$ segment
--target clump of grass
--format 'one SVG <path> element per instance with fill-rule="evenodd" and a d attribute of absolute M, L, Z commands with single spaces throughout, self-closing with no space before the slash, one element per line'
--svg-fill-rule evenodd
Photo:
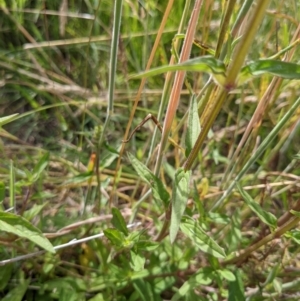
<path fill-rule="evenodd" d="M 0 131 L 2 155 L 0 159 L 0 225 L 1 273 L 0 295 L 3 300 L 126 300 L 245 300 L 297 298 L 297 276 L 299 233 L 298 183 L 299 179 L 297 134 L 299 130 L 299 22 L 297 2 L 256 1 L 171 1 L 167 3 L 123 1 L 78 2 L 50 2 L 44 7 L 21 1 L 1 3 L 1 108 Z M 138 126 L 148 114 L 156 115 L 159 128 L 149 123 Z M 133 128 L 138 128 L 124 144 Z"/>

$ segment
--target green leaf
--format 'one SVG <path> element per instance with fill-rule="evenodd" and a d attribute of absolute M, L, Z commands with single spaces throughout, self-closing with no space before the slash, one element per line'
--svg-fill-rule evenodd
<path fill-rule="evenodd" d="M 169 202 L 170 196 L 165 187 L 159 178 L 154 175 L 150 170 L 131 154 L 129 152 L 128 154 L 129 160 L 130 160 L 134 168 L 140 177 L 147 183 L 148 183 L 152 190 L 153 196 L 155 200 L 159 200 L 163 202 L 165 206 L 166 207 L 167 207 Z"/>
<path fill-rule="evenodd" d="M 170 65 L 164 66 L 157 68 L 152 69 L 146 72 L 132 76 L 131 77 L 132 79 L 136 79 L 153 76 L 171 71 L 176 71 L 180 70 L 187 71 L 204 72 L 212 75 L 214 79 L 219 85 L 223 86 L 225 82 L 226 78 L 226 69 L 225 64 L 221 61 L 217 59 L 212 56 L 203 56 L 192 59 L 188 60 L 180 64 Z"/>
<path fill-rule="evenodd" d="M 292 238 L 294 242 L 295 242 L 300 245 L 300 231 L 296 229 L 294 229 L 290 231 L 285 233 L 285 236 L 289 238 Z"/>
<path fill-rule="evenodd" d="M 146 259 L 143 255 L 142 257 L 141 254 L 137 253 L 132 250 L 130 251 L 131 257 L 130 265 L 131 267 L 134 271 L 140 271 L 144 269 L 144 267 Z"/>
<path fill-rule="evenodd" d="M 228 301 L 241 301 L 245 300 L 244 289 L 244 287 L 242 277 L 240 270 L 236 270 L 235 275 L 235 281 L 233 281 L 229 282 L 228 293 L 229 291 Z"/>
<path fill-rule="evenodd" d="M 126 236 L 128 235 L 128 231 L 125 220 L 120 212 L 117 208 L 113 207 L 112 210 L 112 214 L 113 216 L 112 221 L 111 221 L 115 228 L 122 232 Z"/>
<path fill-rule="evenodd" d="M 158 301 L 162 300 L 161 297 L 154 293 L 152 285 L 143 279 L 138 279 L 134 281 L 133 282 L 133 286 L 136 291 L 139 295 L 139 300 L 148 301 Z"/>
<path fill-rule="evenodd" d="M 48 165 L 49 161 L 49 153 L 45 153 L 34 168 L 33 173 L 32 171 L 32 176 L 31 181 L 34 182 L 38 180 L 41 174 Z"/>
<path fill-rule="evenodd" d="M 14 288 L 9 291 L 10 292 L 6 294 L 4 298 L 0 299 L 3 301 L 20 301 L 24 298 L 23 297 L 27 290 L 28 286 L 30 282 L 29 278 L 28 280 L 24 281 L 24 282 L 19 284 Z"/>
<path fill-rule="evenodd" d="M 0 128 L 4 125 L 11 122 L 16 119 L 15 117 L 20 114 L 18 113 L 14 114 L 8 116 L 2 117 L 0 119 Z"/>
<path fill-rule="evenodd" d="M 116 229 L 114 229 L 108 228 L 110 229 L 106 229 L 103 231 L 105 236 L 110 240 L 112 244 L 118 247 L 122 247 L 125 241 L 125 237 L 123 233 L 120 231 Z"/>
<path fill-rule="evenodd" d="M 300 79 L 300 65 L 294 63 L 274 60 L 268 59 L 264 59 L 252 62 L 242 68 L 240 73 L 238 77 L 238 86 L 246 82 L 252 78 L 258 76 L 265 74 L 269 74 L 275 76 L 287 79 Z"/>
<path fill-rule="evenodd" d="M 31 241 L 38 245 L 47 251 L 52 253 L 56 253 L 52 245 L 47 238 L 43 236 L 42 232 L 27 221 L 27 220 L 20 216 L 15 215 L 11 213 L 4 212 L 0 212 L 0 230 L 5 232 L 12 233 L 20 237 L 26 238 Z"/>
<path fill-rule="evenodd" d="M 246 203 L 249 207 L 258 217 L 262 222 L 268 225 L 273 228 L 277 226 L 277 220 L 275 216 L 271 213 L 264 210 L 263 209 L 257 202 L 255 202 L 247 192 L 243 190 L 241 186 L 237 183 L 237 187 L 241 195 Z"/>
<path fill-rule="evenodd" d="M 296 217 L 300 217 L 300 212 L 294 210 L 290 210 L 290 213 L 296 216 Z"/>
<path fill-rule="evenodd" d="M 229 281 L 235 281 L 236 279 L 235 275 L 230 271 L 226 269 L 221 269 L 217 270 L 217 272 L 220 276 Z"/>
<path fill-rule="evenodd" d="M 171 301 L 184 300 L 182 298 L 196 287 L 200 285 L 208 285 L 212 282 L 213 276 L 213 270 L 209 268 L 201 268 L 198 272 L 191 277 L 183 284 L 172 298 Z"/>
<path fill-rule="evenodd" d="M 204 252 L 212 255 L 217 258 L 225 258 L 226 256 L 224 249 L 219 246 L 212 238 L 203 231 L 198 223 L 192 219 L 188 217 L 184 217 L 186 218 L 181 222 L 180 228 L 185 235 L 188 236 L 199 249 Z"/>
<path fill-rule="evenodd" d="M 8 264 L 4 266 L 1 266 L 0 271 L 0 280 L 1 278 L 0 285 L 0 293 L 6 287 L 8 282 L 10 279 L 12 272 L 14 264 Z"/>
<path fill-rule="evenodd" d="M 189 184 L 190 172 L 184 172 L 183 168 L 179 168 L 175 174 L 175 179 L 173 184 L 172 199 L 172 210 L 171 214 L 170 235 L 170 239 L 171 243 L 173 243 L 178 233 L 182 216 L 185 210 L 188 198 L 189 190 Z"/>
<path fill-rule="evenodd" d="M 23 216 L 26 220 L 30 221 L 40 213 L 49 203 L 50 202 L 46 202 L 40 205 L 36 205 L 38 204 L 33 205 L 30 209 L 24 212 Z"/>
<path fill-rule="evenodd" d="M 188 122 L 187 131 L 185 139 L 186 150 L 185 154 L 187 158 L 193 147 L 194 146 L 199 135 L 201 130 L 200 123 L 199 115 L 198 112 L 198 108 L 197 99 L 195 95 L 193 95 L 191 101 L 190 110 L 189 108 Z"/>
<path fill-rule="evenodd" d="M 93 171 L 89 171 L 87 172 L 86 172 L 79 174 L 74 177 L 71 178 L 64 182 L 64 185 L 71 184 L 77 184 L 88 181 L 91 177 L 93 173 Z"/>
<path fill-rule="evenodd" d="M 136 247 L 138 250 L 145 251 L 152 251 L 156 249 L 159 245 L 159 243 L 158 242 L 148 241 L 139 241 L 136 243 Z"/>

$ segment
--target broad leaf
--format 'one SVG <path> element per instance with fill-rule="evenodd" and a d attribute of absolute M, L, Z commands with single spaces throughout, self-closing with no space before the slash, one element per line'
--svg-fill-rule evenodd
<path fill-rule="evenodd" d="M 268 59 L 262 59 L 250 63 L 243 67 L 238 77 L 238 86 L 246 82 L 252 78 L 258 76 L 265 74 L 269 74 L 275 76 L 287 79 L 300 79 L 300 65 L 294 63 L 274 60 Z"/>
<path fill-rule="evenodd" d="M 277 226 L 277 220 L 275 216 L 271 213 L 266 211 L 256 202 L 255 202 L 247 192 L 243 190 L 241 186 L 237 183 L 237 185 L 238 189 L 244 200 L 249 207 L 258 217 L 262 222 L 274 228 L 275 227 Z"/>
<path fill-rule="evenodd" d="M 175 179 L 173 183 L 172 200 L 172 211 L 171 215 L 170 234 L 170 239 L 171 243 L 173 243 L 177 235 L 179 229 L 182 216 L 185 210 L 189 192 L 189 184 L 190 172 L 184 172 L 183 168 L 179 168 L 176 172 Z"/>
<path fill-rule="evenodd" d="M 128 235 L 128 231 L 125 220 L 124 219 L 122 215 L 118 209 L 114 207 L 113 209 L 112 207 L 112 214 L 113 216 L 112 221 L 111 221 L 115 228 L 122 232 L 127 236 Z"/>
<path fill-rule="evenodd" d="M 147 182 L 152 189 L 152 191 L 154 199 L 162 201 L 167 208 L 169 202 L 170 196 L 161 180 L 152 173 L 148 168 L 132 155 L 132 154 L 128 153 L 128 156 L 134 168 L 140 177 L 146 182 Z"/>
<path fill-rule="evenodd" d="M 228 301 L 241 301 L 245 300 L 244 289 L 244 287 L 241 272 L 238 270 L 236 270 L 235 275 L 235 281 L 233 281 L 229 282 L 228 293 L 229 291 Z"/>
<path fill-rule="evenodd" d="M 103 231 L 105 236 L 110 240 L 112 244 L 118 247 L 119 247 L 123 246 L 125 241 L 125 237 L 123 233 L 120 231 L 116 229 L 114 229 L 108 228 L 110 229 L 106 229 Z"/>
<path fill-rule="evenodd" d="M 234 274 L 230 271 L 226 269 L 221 269 L 217 270 L 217 272 L 220 276 L 229 281 L 235 281 L 236 279 Z"/>
<path fill-rule="evenodd" d="M 181 223 L 180 228 L 185 235 L 189 237 L 192 241 L 200 250 L 204 252 L 212 255 L 217 258 L 225 258 L 226 256 L 224 249 L 219 246 L 216 241 L 215 241 L 207 234 L 203 231 L 198 223 L 192 219 L 188 217 L 186 217 Z"/>
<path fill-rule="evenodd" d="M 43 236 L 42 232 L 27 221 L 27 220 L 20 216 L 15 215 L 11 213 L 4 212 L 0 212 L 0 230 L 17 235 L 17 236 L 25 238 L 33 242 L 41 247 L 47 251 L 52 253 L 56 253 L 52 245 L 47 238 Z"/>
<path fill-rule="evenodd" d="M 223 86 L 225 82 L 226 76 L 226 71 L 225 64 L 221 61 L 217 59 L 212 56 L 203 56 L 192 59 L 188 60 L 180 64 L 170 65 L 164 66 L 147 71 L 143 73 L 132 76 L 130 77 L 134 79 L 140 78 L 149 77 L 164 73 L 171 71 L 176 71 L 180 70 L 187 71 L 204 72 L 210 74 L 219 85 Z"/>
<path fill-rule="evenodd" d="M 140 253 L 137 253 L 132 250 L 130 252 L 131 257 L 130 264 L 131 268 L 135 271 L 142 271 L 144 268 L 145 263 L 146 259 L 144 255 L 143 257 Z"/>
<path fill-rule="evenodd" d="M 158 242 L 148 241 L 138 241 L 135 246 L 136 246 L 137 249 L 143 251 L 152 251 L 156 249 L 159 245 L 159 243 Z"/>
<path fill-rule="evenodd" d="M 188 122 L 187 131 L 185 139 L 186 151 L 185 155 L 188 157 L 200 133 L 201 128 L 200 127 L 200 121 L 198 111 L 198 106 L 197 102 L 196 97 L 197 96 L 193 95 L 191 101 L 191 103 L 189 111 Z"/>
<path fill-rule="evenodd" d="M 0 271 L 0 277 L 1 281 L 0 282 L 0 292 L 4 290 L 4 289 L 7 285 L 9 281 L 10 280 L 14 265 L 12 264 L 6 264 L 5 266 L 1 266 Z"/>

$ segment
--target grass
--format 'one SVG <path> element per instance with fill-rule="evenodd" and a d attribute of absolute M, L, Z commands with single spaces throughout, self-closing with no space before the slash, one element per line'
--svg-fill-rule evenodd
<path fill-rule="evenodd" d="M 0 300 L 298 300 L 299 204 L 299 97 L 299 6 L 297 1 L 167 1 L 118 1 L 89 1 L 1 2 L 0 59 L 0 126 L 0 230 Z M 162 126 L 162 133 L 149 121 L 133 134 L 129 142 L 122 143 L 148 114 L 153 114 Z"/>

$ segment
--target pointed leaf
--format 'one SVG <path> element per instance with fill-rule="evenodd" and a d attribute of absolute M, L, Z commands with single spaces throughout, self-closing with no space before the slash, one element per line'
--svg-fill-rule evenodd
<path fill-rule="evenodd" d="M 161 180 L 152 173 L 148 168 L 132 155 L 132 154 L 128 153 L 128 156 L 134 168 L 138 174 L 152 189 L 153 196 L 155 200 L 159 200 L 163 202 L 166 207 L 167 207 L 169 202 L 170 196 Z"/>
<path fill-rule="evenodd" d="M 217 270 L 217 272 L 220 276 L 229 281 L 235 281 L 236 279 L 234 274 L 230 271 L 226 269 L 221 269 Z"/>
<path fill-rule="evenodd" d="M 226 76 L 226 69 L 224 64 L 222 61 L 218 60 L 212 56 L 203 56 L 188 60 L 183 63 L 174 65 L 170 65 L 164 66 L 147 71 L 143 73 L 132 76 L 130 77 L 134 79 L 140 78 L 149 77 L 171 71 L 176 71 L 180 70 L 187 71 L 204 72 L 212 75 L 215 81 L 222 86 L 225 82 Z"/>
<path fill-rule="evenodd" d="M 106 229 L 103 231 L 105 236 L 110 240 L 112 244 L 118 247 L 120 247 L 124 245 L 125 239 L 124 234 L 120 231 L 116 229 L 114 229 L 108 228 L 110 229 Z"/>
<path fill-rule="evenodd" d="M 126 223 L 121 213 L 117 208 L 113 207 L 112 210 L 112 214 L 113 216 L 112 221 L 111 221 L 115 228 L 117 229 L 127 236 L 128 234 L 128 229 L 126 225 Z"/>
<path fill-rule="evenodd" d="M 189 192 L 189 184 L 190 172 L 184 172 L 183 168 L 179 168 L 176 172 L 175 176 L 175 180 L 173 184 L 172 199 L 172 211 L 171 215 L 170 234 L 170 239 L 171 243 L 173 243 L 178 233 L 182 216 L 185 210 Z"/>
<path fill-rule="evenodd" d="M 279 77 L 287 79 L 300 79 L 300 65 L 294 63 L 274 60 L 268 59 L 263 59 L 252 62 L 247 65 L 243 67 L 238 77 L 238 85 L 245 83 L 253 77 L 260 76 L 264 74 L 268 74 Z"/>
<path fill-rule="evenodd" d="M 238 189 L 244 200 L 249 207 L 258 217 L 262 222 L 274 228 L 275 227 L 277 226 L 277 220 L 275 216 L 271 213 L 266 211 L 256 202 L 255 202 L 247 192 L 243 190 L 241 186 L 237 183 L 237 185 Z"/>
<path fill-rule="evenodd" d="M 216 241 L 215 241 L 201 229 L 200 225 L 197 222 L 190 218 L 186 217 L 181 223 L 180 228 L 183 233 L 190 238 L 193 242 L 200 250 L 204 252 L 212 255 L 217 258 L 225 258 L 226 256 L 224 249 L 219 246 Z"/>
<path fill-rule="evenodd" d="M 26 238 L 31 241 L 38 245 L 47 251 L 52 253 L 56 253 L 52 245 L 47 238 L 43 236 L 42 232 L 27 221 L 27 220 L 20 216 L 15 215 L 11 213 L 5 212 L 0 212 L 0 230 L 5 232 L 12 233 L 20 237 Z"/>
<path fill-rule="evenodd" d="M 229 286 L 228 291 L 229 292 L 228 301 L 241 301 L 245 300 L 244 289 L 243 281 L 242 278 L 240 270 L 236 270 L 235 275 L 235 281 L 233 281 L 229 282 Z"/>
<path fill-rule="evenodd" d="M 197 100 L 195 95 L 193 95 L 191 101 L 190 110 L 189 108 L 188 124 L 187 131 L 185 139 L 186 150 L 185 154 L 187 158 L 195 144 L 198 137 L 200 133 L 201 128 L 200 127 L 200 121 L 198 111 L 198 107 Z"/>
<path fill-rule="evenodd" d="M 34 168 L 34 169 L 32 173 L 32 182 L 35 182 L 40 176 L 40 175 L 43 171 L 48 165 L 49 161 L 49 153 L 45 153 L 43 157 L 42 157 Z"/>
<path fill-rule="evenodd" d="M 22 283 L 18 284 L 15 288 L 12 289 L 0 300 L 5 301 L 19 301 L 23 300 L 24 294 L 26 293 L 28 286 L 30 282 L 30 278 Z"/>

